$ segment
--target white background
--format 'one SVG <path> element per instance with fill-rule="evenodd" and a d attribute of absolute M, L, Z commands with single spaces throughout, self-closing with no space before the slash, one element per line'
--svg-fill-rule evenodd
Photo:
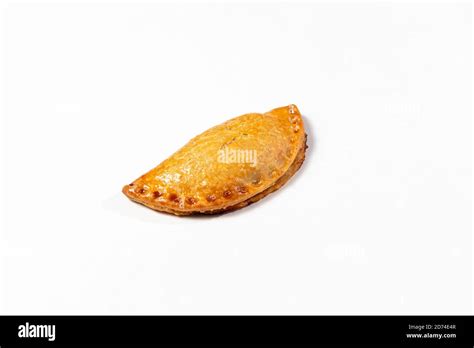
<path fill-rule="evenodd" d="M 471 9 L 469 4 L 276 4 L 138 4 L 128 3 L 76 4 L 7 2 L 2 8 L 2 199 L 0 312 L 13 314 L 471 314 L 471 151 Z M 246 112 L 261 112 L 295 102 L 305 117 L 309 141 L 308 158 L 298 175 L 283 189 L 249 208 L 220 217 L 182 218 L 161 214 L 132 203 L 121 194 L 121 187 L 158 164 L 193 136 L 229 118 Z"/>

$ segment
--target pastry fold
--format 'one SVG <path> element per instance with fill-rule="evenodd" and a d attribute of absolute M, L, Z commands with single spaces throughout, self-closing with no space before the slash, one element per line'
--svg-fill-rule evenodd
<path fill-rule="evenodd" d="M 204 132 L 190 140 L 187 144 L 157 166 L 130 184 L 123 187 L 123 193 L 132 200 L 155 210 L 177 215 L 214 214 L 237 210 L 257 201 L 284 185 L 296 172 L 304 161 L 306 147 L 306 135 L 301 115 L 295 104 L 277 108 L 265 113 L 252 113 L 233 118 Z"/>

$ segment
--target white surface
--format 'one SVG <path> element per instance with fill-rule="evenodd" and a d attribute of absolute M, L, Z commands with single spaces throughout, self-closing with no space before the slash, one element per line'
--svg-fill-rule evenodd
<path fill-rule="evenodd" d="M 277 4 L 208 5 L 110 4 L 9 4 L 2 10 L 3 40 L 4 109 L 2 113 L 6 201 L 1 240 L 2 255 L 1 312 L 11 314 L 466 314 L 471 312 L 471 17 L 469 4 L 411 5 Z M 179 218 L 157 213 L 127 201 L 120 188 L 163 160 L 194 135 L 233 116 L 252 111 L 263 111 L 291 103 L 296 103 L 304 115 L 309 135 L 309 152 L 303 169 L 285 188 L 247 209 L 214 218 Z"/>

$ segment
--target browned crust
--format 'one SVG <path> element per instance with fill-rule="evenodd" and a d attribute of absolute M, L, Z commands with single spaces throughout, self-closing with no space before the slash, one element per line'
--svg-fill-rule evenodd
<path fill-rule="evenodd" d="M 295 159 L 283 176 L 278 179 L 272 186 L 242 202 L 221 209 L 200 211 L 180 211 L 162 207 L 158 210 L 157 210 L 156 206 L 136 199 L 132 196 L 128 195 L 128 185 L 125 186 L 122 191 L 133 201 L 149 207 L 155 210 L 172 214 L 179 216 L 202 215 L 222 214 L 238 210 L 259 201 L 260 200 L 285 185 L 294 174 L 298 171 L 305 159 L 305 153 L 308 146 L 306 144 L 307 136 L 305 133 L 305 139 L 300 149 L 299 150 Z"/>

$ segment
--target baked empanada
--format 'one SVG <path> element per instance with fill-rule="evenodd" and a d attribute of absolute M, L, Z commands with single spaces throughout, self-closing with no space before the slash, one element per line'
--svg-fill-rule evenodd
<path fill-rule="evenodd" d="M 306 147 L 306 135 L 301 114 L 295 105 L 277 108 L 263 114 L 255 113 L 246 114 L 229 120 L 208 130 L 192 139 L 183 147 L 156 167 L 130 184 L 123 187 L 123 193 L 134 201 L 156 210 L 177 215 L 212 214 L 227 212 L 242 208 L 261 199 L 282 186 L 294 175 L 304 161 Z"/>

